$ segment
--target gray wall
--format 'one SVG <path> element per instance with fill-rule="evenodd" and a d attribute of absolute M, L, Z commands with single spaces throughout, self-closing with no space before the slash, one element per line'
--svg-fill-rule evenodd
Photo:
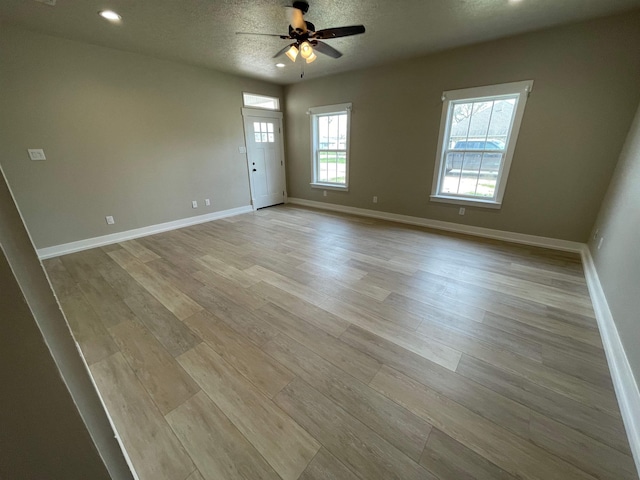
<path fill-rule="evenodd" d="M 3 389 L 0 398 L 0 479 L 49 479 L 54 480 L 97 479 L 131 479 L 132 477 L 101 403 L 78 351 L 14 203 L 4 178 L 0 171 L 0 383 Z"/>
<path fill-rule="evenodd" d="M 636 379 L 640 384 L 640 284 L 640 108 L 637 113 L 618 163 L 615 173 L 601 209 L 594 230 L 598 230 L 598 238 L 592 238 L 589 244 L 600 281 L 630 364 Z M 597 248 L 601 236 L 603 240 L 601 248 Z"/>
<path fill-rule="evenodd" d="M 80 43 L 3 26 L 0 37 L 0 160 L 37 247 L 40 248 L 251 204 L 246 156 L 238 153 L 238 146 L 245 145 L 241 113 L 243 91 L 282 96 L 282 87 L 131 53 Z M 27 148 L 43 148 L 48 158 L 43 162 L 29 161 Z M 106 226 L 105 215 L 113 215 L 117 222 L 112 226 Z M 199 209 L 191 209 L 191 200 L 199 200 Z M 211 198 L 212 206 L 204 207 L 204 198 Z"/>
<path fill-rule="evenodd" d="M 288 196 L 503 230 L 583 242 L 587 240 L 640 97 L 640 11 L 627 14 L 523 35 L 422 57 L 389 65 L 296 84 L 286 88 Z M 458 206 L 429 202 L 442 107 L 440 94 L 447 90 L 529 79 L 535 80 L 534 91 L 528 101 L 502 209 L 496 210 L 468 207 L 465 217 L 458 216 Z M 349 192 L 328 191 L 328 197 L 322 197 L 322 191 L 311 188 L 309 107 L 334 104 L 353 101 Z M 372 195 L 378 195 L 379 204 L 372 204 Z"/>

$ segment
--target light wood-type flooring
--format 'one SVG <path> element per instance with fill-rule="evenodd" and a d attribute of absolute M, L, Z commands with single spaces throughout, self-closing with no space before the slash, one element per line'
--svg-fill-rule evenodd
<path fill-rule="evenodd" d="M 45 265 L 57 295 L 127 452 L 141 480 L 301 479 L 504 480 L 637 479 L 579 258 L 572 254 L 448 234 L 381 221 L 284 206 L 278 207 L 47 260 Z"/>

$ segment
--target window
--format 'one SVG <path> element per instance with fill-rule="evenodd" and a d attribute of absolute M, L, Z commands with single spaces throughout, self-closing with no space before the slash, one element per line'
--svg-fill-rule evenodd
<path fill-rule="evenodd" d="M 443 108 L 436 164 L 432 188 L 431 200 L 452 203 L 500 208 L 523 114 L 527 98 L 533 86 L 533 81 L 513 83 L 443 92 Z"/>
<path fill-rule="evenodd" d="M 254 135 L 256 143 L 275 143 L 274 132 L 274 124 L 270 122 L 253 122 L 254 128 Z"/>
<path fill-rule="evenodd" d="M 243 93 L 243 102 L 245 107 L 266 109 L 279 111 L 279 100 L 278 98 L 254 94 L 248 93 Z"/>
<path fill-rule="evenodd" d="M 350 128 L 351 103 L 321 107 L 310 108 L 312 139 L 312 187 L 323 188 L 348 189 L 349 134 Z"/>

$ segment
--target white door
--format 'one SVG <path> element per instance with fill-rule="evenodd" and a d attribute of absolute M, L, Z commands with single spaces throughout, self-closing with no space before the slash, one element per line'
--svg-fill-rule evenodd
<path fill-rule="evenodd" d="M 282 113 L 243 108 L 243 112 L 251 193 L 253 207 L 256 209 L 284 203 L 286 196 L 286 186 L 282 134 Z"/>

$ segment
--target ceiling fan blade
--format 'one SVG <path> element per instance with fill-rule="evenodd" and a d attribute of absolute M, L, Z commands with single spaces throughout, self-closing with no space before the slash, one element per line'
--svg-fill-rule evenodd
<path fill-rule="evenodd" d="M 340 58 L 342 55 L 342 53 L 329 45 L 323 42 L 317 41 L 318 42 L 313 42 L 315 50 L 333 58 Z"/>
<path fill-rule="evenodd" d="M 322 40 L 355 35 L 365 33 L 365 29 L 364 25 L 353 25 L 355 26 L 338 27 L 334 28 L 330 28 L 317 31 L 313 36 L 313 38 Z"/>
<path fill-rule="evenodd" d="M 238 35 L 252 35 L 265 36 L 278 37 L 282 39 L 290 39 L 289 35 L 273 34 L 262 33 L 246 32 L 235 32 L 237 36 Z"/>
<path fill-rule="evenodd" d="M 286 52 L 291 46 L 292 45 L 287 45 L 279 51 L 272 57 L 275 58 L 276 58 L 280 56 Z"/>

